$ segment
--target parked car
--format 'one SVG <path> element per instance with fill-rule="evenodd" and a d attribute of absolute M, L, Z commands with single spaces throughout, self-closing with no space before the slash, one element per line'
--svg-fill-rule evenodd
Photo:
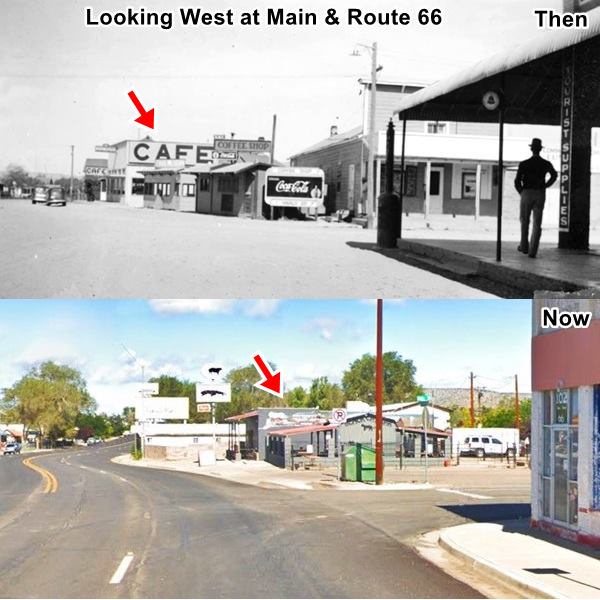
<path fill-rule="evenodd" d="M 484 435 L 478 435 L 476 436 L 469 436 L 465 437 L 464 441 L 460 446 L 460 455 L 473 456 L 480 458 L 487 456 L 513 455 L 514 449 L 506 446 L 502 441 L 495 437 Z"/>
<path fill-rule="evenodd" d="M 33 191 L 32 200 L 32 204 L 41 203 L 46 203 L 47 199 L 47 186 L 36 186 Z"/>
<path fill-rule="evenodd" d="M 59 205 L 66 206 L 66 196 L 64 188 L 60 186 L 49 186 L 47 189 L 47 194 L 46 205 L 58 204 Z"/>
<path fill-rule="evenodd" d="M 21 450 L 21 444 L 17 442 L 10 442 L 5 445 L 5 446 L 3 450 L 3 455 L 11 455 L 20 454 Z"/>

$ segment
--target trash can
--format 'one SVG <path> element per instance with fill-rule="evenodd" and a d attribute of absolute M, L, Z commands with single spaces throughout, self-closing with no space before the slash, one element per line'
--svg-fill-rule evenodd
<path fill-rule="evenodd" d="M 376 480 L 375 471 L 375 452 L 374 448 L 360 444 L 355 444 L 350 446 L 343 456 L 342 471 L 342 480 L 348 481 L 373 482 Z"/>
<path fill-rule="evenodd" d="M 358 473 L 357 464 L 357 445 L 352 445 L 343 453 L 342 470 L 342 480 L 347 481 L 357 481 Z"/>

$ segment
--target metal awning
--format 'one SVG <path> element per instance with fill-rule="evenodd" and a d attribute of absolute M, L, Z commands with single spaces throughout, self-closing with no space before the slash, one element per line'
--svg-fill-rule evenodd
<path fill-rule="evenodd" d="M 212 169 L 211 173 L 219 175 L 220 174 L 228 174 L 237 175 L 244 172 L 249 170 L 262 169 L 267 169 L 271 167 L 271 163 L 257 162 L 237 162 L 221 167 L 217 167 Z"/>
<path fill-rule="evenodd" d="M 407 97 L 399 104 L 394 113 L 402 119 L 413 120 L 435 120 L 481 122 L 497 122 L 497 112 L 485 110 L 482 104 L 482 96 L 487 90 L 502 88 L 505 101 L 504 119 L 505 123 L 559 125 L 560 112 L 562 62 L 562 49 L 577 46 L 584 53 L 586 62 L 585 78 L 593 78 L 600 87 L 600 10 L 587 13 L 590 26 L 586 29 L 562 29 L 545 32 L 543 37 L 480 61 L 476 64 Z M 596 125 L 600 125 L 600 94 L 596 99 Z"/>

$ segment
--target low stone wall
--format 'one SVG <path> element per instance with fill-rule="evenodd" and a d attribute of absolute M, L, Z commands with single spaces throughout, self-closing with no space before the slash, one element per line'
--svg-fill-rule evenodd
<path fill-rule="evenodd" d="M 179 447 L 180 446 L 164 446 L 147 444 L 145 448 L 145 458 L 170 461 L 187 460 L 197 460 L 199 451 L 208 449 L 212 450 L 212 443 L 210 446 L 197 444 Z M 219 444 L 217 447 L 217 457 L 221 458 L 225 456 L 225 451 L 226 447 L 222 448 Z"/>

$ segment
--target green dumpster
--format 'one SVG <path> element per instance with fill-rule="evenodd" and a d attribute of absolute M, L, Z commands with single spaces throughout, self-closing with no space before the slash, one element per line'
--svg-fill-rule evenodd
<path fill-rule="evenodd" d="M 360 444 L 355 444 L 350 446 L 343 455 L 342 470 L 342 479 L 348 481 L 375 482 L 375 450 L 371 447 Z"/>

